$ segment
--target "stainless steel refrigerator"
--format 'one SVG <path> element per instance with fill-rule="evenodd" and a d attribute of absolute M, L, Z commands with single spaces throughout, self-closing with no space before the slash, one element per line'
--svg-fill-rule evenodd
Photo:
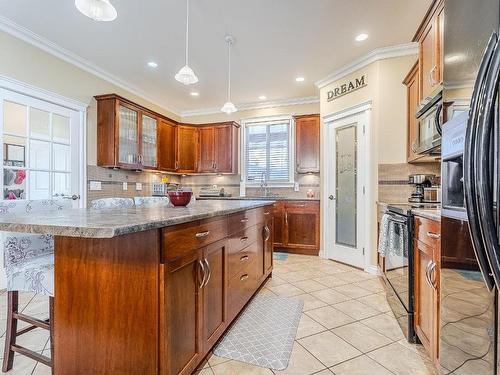
<path fill-rule="evenodd" d="M 499 334 L 498 288 L 500 284 L 500 210 L 496 211 L 496 202 L 500 200 L 499 178 L 500 164 L 498 96 L 498 84 L 500 68 L 500 46 L 498 34 L 500 21 L 500 0 L 446 0 L 444 15 L 444 65 L 443 108 L 445 120 L 442 137 L 442 212 L 440 330 L 439 358 L 442 374 L 500 374 L 498 362 Z"/>

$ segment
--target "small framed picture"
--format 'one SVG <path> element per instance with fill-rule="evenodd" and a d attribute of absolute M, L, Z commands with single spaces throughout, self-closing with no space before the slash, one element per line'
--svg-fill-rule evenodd
<path fill-rule="evenodd" d="M 21 145 L 4 143 L 4 165 L 11 166 L 16 166 L 21 167 L 25 166 L 25 146 Z"/>

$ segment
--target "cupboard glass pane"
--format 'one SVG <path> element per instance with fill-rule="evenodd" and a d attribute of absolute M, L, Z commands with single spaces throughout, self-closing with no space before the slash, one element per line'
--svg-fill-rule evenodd
<path fill-rule="evenodd" d="M 54 113 L 52 118 L 53 140 L 54 142 L 69 143 L 70 141 L 70 119 L 67 117 L 55 114 Z"/>
<path fill-rule="evenodd" d="M 357 143 L 356 124 L 352 124 L 336 130 L 336 204 L 335 217 L 336 228 L 335 239 L 336 243 L 350 247 L 357 248 L 356 228 L 357 218 L 357 196 L 356 192 L 357 188 Z"/>
<path fill-rule="evenodd" d="M 26 138 L 10 136 L 4 136 L 3 151 L 4 166 L 25 167 L 26 165 Z"/>
<path fill-rule="evenodd" d="M 43 171 L 30 171 L 29 182 L 30 180 L 29 187 L 29 199 L 50 199 L 50 173 Z"/>
<path fill-rule="evenodd" d="M 30 168 L 37 169 L 50 169 L 50 142 L 41 141 L 35 140 L 30 140 Z"/>
<path fill-rule="evenodd" d="M 54 165 L 53 169 L 59 171 L 70 171 L 71 167 L 71 157 L 70 146 L 66 145 L 57 144 L 53 144 L 53 163 Z"/>
<path fill-rule="evenodd" d="M 142 145 L 143 165 L 151 167 L 157 167 L 157 123 L 156 119 L 143 115 L 142 118 Z"/>
<path fill-rule="evenodd" d="M 3 199 L 11 200 L 16 199 L 26 199 L 26 170 L 20 169 L 14 169 L 4 168 L 4 174 Z"/>
<path fill-rule="evenodd" d="M 5 132 L 16 134 L 22 136 L 26 136 L 27 127 L 26 123 L 27 119 L 27 106 L 7 101 L 4 101 L 4 108 L 3 106 L 4 114 L 4 122 L 3 127 Z"/>
<path fill-rule="evenodd" d="M 56 198 L 58 197 L 71 195 L 71 178 L 70 173 L 62 173 L 54 172 L 53 175 L 53 192 L 52 196 Z"/>
<path fill-rule="evenodd" d="M 132 164 L 137 163 L 138 147 L 138 113 L 124 106 L 120 106 L 119 109 L 119 163 Z"/>
<path fill-rule="evenodd" d="M 42 138 L 46 139 L 50 137 L 50 113 L 36 108 L 30 108 L 30 136 L 37 138 Z"/>

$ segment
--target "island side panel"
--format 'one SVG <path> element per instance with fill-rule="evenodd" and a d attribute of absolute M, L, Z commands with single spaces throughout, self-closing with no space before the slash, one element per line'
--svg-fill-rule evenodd
<path fill-rule="evenodd" d="M 152 230 L 105 239 L 55 237 L 55 338 L 55 375 L 121 374 L 137 374 L 146 375 L 158 373 L 159 315 L 158 308 L 159 304 L 160 230 Z"/>

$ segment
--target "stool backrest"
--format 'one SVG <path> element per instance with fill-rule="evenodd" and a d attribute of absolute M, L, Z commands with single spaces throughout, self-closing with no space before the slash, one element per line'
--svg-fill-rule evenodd
<path fill-rule="evenodd" d="M 150 196 L 146 197 L 140 196 L 142 197 L 134 197 L 134 201 L 136 206 L 155 206 L 168 205 L 170 201 L 168 197 L 157 197 Z"/>
<path fill-rule="evenodd" d="M 134 206 L 134 200 L 131 198 L 101 198 L 103 199 L 98 199 L 91 201 L 91 208 L 94 209 L 118 208 L 129 208 Z"/>
<path fill-rule="evenodd" d="M 54 249 L 54 241 L 51 235 L 32 234 L 15 232 L 0 232 L 0 243 L 3 249 L 4 263 L 4 268 L 8 268 L 26 261 L 35 257 L 53 253 Z M 71 200 L 62 199 L 60 200 L 8 200 L 0 201 L 0 215 L 9 215 L 37 213 L 71 209 L 72 205 Z"/>

